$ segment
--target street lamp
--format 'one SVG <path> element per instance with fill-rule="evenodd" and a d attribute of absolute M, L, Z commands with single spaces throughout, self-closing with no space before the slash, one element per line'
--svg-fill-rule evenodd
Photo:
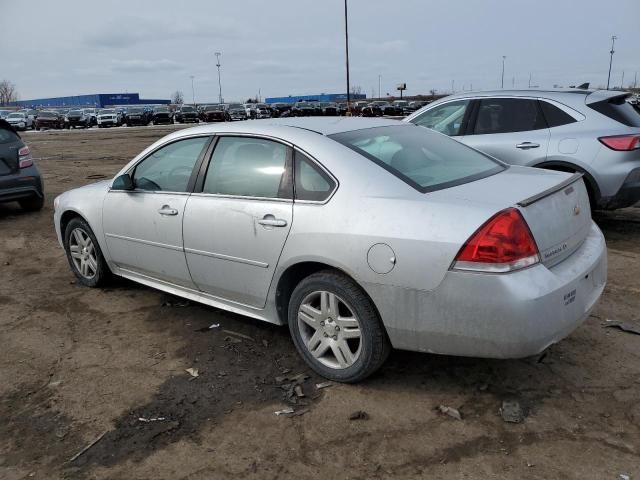
<path fill-rule="evenodd" d="M 502 58 L 502 68 L 501 85 L 502 90 L 504 87 L 504 80 L 505 64 L 506 56 L 503 55 Z"/>
<path fill-rule="evenodd" d="M 219 88 L 219 103 L 222 104 L 222 96 L 221 79 L 221 75 L 220 71 L 221 63 L 220 59 L 221 55 L 221 52 L 215 52 L 215 54 L 217 61 L 216 65 L 217 67 L 218 72 Z"/>
<path fill-rule="evenodd" d="M 194 80 L 195 76 L 194 75 L 190 75 L 192 87 L 192 99 L 194 107 L 195 105 L 195 95 L 194 84 Z"/>
<path fill-rule="evenodd" d="M 348 13 L 347 0 L 344 0 L 344 6 L 345 28 L 345 41 L 346 63 L 346 72 L 347 94 L 347 115 L 351 117 L 351 102 L 350 89 L 349 66 L 349 59 L 348 36 Z"/>
<path fill-rule="evenodd" d="M 610 61 L 608 77 L 607 86 L 607 90 L 609 90 L 612 65 L 613 56 L 615 52 L 614 47 L 617 36 L 613 35 L 611 38 L 612 42 L 610 53 Z"/>

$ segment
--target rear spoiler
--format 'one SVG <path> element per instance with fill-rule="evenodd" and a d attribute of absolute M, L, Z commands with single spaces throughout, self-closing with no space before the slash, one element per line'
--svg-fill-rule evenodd
<path fill-rule="evenodd" d="M 608 101 L 614 98 L 622 97 L 626 97 L 632 94 L 628 92 L 620 91 L 602 90 L 598 90 L 591 93 L 585 97 L 585 104 L 588 105 L 603 101 Z"/>
<path fill-rule="evenodd" d="M 578 180 L 583 177 L 583 173 L 577 172 L 562 182 L 546 190 L 521 201 L 517 203 L 517 206 L 526 207 L 544 198 L 549 196 L 566 187 L 574 183 Z"/>

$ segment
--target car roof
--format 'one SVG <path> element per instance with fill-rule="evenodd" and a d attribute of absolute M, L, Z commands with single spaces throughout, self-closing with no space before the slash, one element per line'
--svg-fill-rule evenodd
<path fill-rule="evenodd" d="M 242 133 L 272 135 L 276 132 L 283 133 L 289 129 L 299 129 L 314 132 L 325 136 L 362 129 L 389 126 L 407 126 L 406 122 L 381 118 L 345 117 L 287 117 L 228 123 L 211 124 L 180 130 L 171 135 L 174 138 L 196 134 L 235 133 Z"/>
<path fill-rule="evenodd" d="M 439 99 L 438 103 L 446 99 L 447 100 L 459 98 L 468 98 L 508 96 L 513 97 L 539 97 L 558 100 L 564 99 L 571 101 L 580 97 L 591 97 L 585 102 L 589 103 L 597 98 L 598 100 L 627 94 L 627 92 L 588 89 L 567 88 L 563 89 L 506 89 L 482 91 L 472 91 L 455 94 Z"/>

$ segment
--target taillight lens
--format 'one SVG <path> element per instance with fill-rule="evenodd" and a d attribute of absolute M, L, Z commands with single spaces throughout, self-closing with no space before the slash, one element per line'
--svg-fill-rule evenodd
<path fill-rule="evenodd" d="M 531 232 L 520 212 L 514 208 L 509 208 L 498 213 L 477 230 L 463 246 L 456 257 L 452 265 L 452 270 L 473 271 L 495 273 L 506 273 L 533 265 L 540 261 L 539 251 Z"/>
<path fill-rule="evenodd" d="M 616 136 L 600 137 L 598 140 L 603 144 L 609 148 L 613 150 L 620 151 L 630 151 L 640 149 L 640 135 L 623 135 L 621 136 Z"/>
<path fill-rule="evenodd" d="M 29 167 L 33 165 L 33 161 L 31 157 L 31 152 L 29 146 L 24 146 L 18 150 L 19 162 L 19 168 L 25 168 Z"/>

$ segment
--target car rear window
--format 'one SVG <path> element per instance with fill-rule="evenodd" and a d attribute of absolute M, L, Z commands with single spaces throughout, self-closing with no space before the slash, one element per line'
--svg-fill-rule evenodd
<path fill-rule="evenodd" d="M 466 183 L 498 173 L 508 167 L 501 163 L 471 148 L 445 136 L 414 125 L 405 125 L 370 128 L 331 135 L 330 138 L 348 147 L 377 164 L 422 193 L 439 190 Z"/>
<path fill-rule="evenodd" d="M 593 103 L 588 105 L 591 108 L 602 114 L 627 126 L 634 127 L 640 127 L 640 112 L 627 102 L 625 94 L 602 101 Z"/>

